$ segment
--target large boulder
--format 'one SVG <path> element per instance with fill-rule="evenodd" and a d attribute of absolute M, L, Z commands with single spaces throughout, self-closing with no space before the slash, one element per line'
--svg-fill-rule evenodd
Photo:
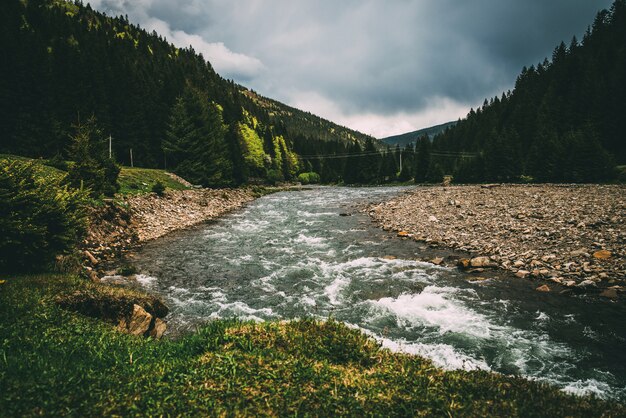
<path fill-rule="evenodd" d="M 492 261 L 489 257 L 482 256 L 480 257 L 476 257 L 471 259 L 469 264 L 473 267 L 496 267 L 497 265 L 496 263 Z"/>
<path fill-rule="evenodd" d="M 148 333 L 153 318 L 151 314 L 145 311 L 141 306 L 134 304 L 133 307 L 133 311 L 129 318 L 123 318 L 120 320 L 119 327 L 122 331 L 126 332 L 132 335 L 142 336 Z"/>

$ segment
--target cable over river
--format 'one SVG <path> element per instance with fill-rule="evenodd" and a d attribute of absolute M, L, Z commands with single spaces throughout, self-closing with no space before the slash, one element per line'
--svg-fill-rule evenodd
<path fill-rule="evenodd" d="M 626 400 L 626 316 L 620 304 L 536 292 L 529 281 L 487 271 L 483 275 L 489 280 L 479 280 L 453 268 L 441 267 L 415 260 L 432 250 L 417 242 L 401 239 L 374 226 L 366 215 L 358 213 L 356 208 L 364 204 L 391 198 L 403 192 L 403 188 L 346 188 L 323 187 L 297 192 L 284 192 L 262 197 L 245 208 L 216 222 L 173 234 L 148 244 L 135 255 L 134 262 L 139 270 L 138 281 L 146 288 L 163 296 L 170 307 L 169 326 L 176 332 L 184 332 L 214 318 L 238 318 L 257 321 L 290 319 L 303 317 L 334 318 L 364 331 L 390 349 L 423 355 L 443 368 L 483 369 L 545 381 L 577 394 L 594 393 L 604 398 Z M 354 216 L 339 216 L 346 211 Z"/>

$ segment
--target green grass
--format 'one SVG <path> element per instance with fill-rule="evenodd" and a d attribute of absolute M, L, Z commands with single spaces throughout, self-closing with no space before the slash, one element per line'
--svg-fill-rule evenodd
<path fill-rule="evenodd" d="M 164 170 L 139 168 L 122 167 L 118 180 L 121 187 L 119 193 L 123 195 L 134 194 L 141 194 L 150 192 L 154 184 L 159 180 L 167 189 L 178 190 L 184 190 L 189 188 L 175 180 L 167 174 Z"/>
<path fill-rule="evenodd" d="M 506 377 L 486 372 L 442 371 L 423 358 L 382 351 L 373 340 L 334 321 L 320 322 L 306 319 L 287 323 L 274 322 L 261 324 L 220 321 L 210 323 L 196 333 L 177 340 L 156 341 L 119 333 L 111 325 L 60 308 L 55 301 L 56 296 L 83 290 L 97 291 L 98 286 L 67 275 L 7 277 L 0 290 L 0 416 L 68 415 L 73 416 L 158 416 L 162 415 L 209 416 L 223 415 L 278 416 L 543 416 L 625 416 L 626 409 L 615 403 L 606 403 L 596 399 L 568 396 L 555 389 L 522 379 Z"/>
<path fill-rule="evenodd" d="M 14 161 L 29 162 L 39 162 L 42 164 L 37 164 L 35 168 L 36 168 L 38 174 L 42 180 L 56 180 L 61 179 L 67 174 L 66 172 L 50 166 L 46 165 L 45 166 L 46 160 L 35 160 L 30 158 L 19 156 L 7 154 L 0 154 L 0 160 L 10 162 Z"/>

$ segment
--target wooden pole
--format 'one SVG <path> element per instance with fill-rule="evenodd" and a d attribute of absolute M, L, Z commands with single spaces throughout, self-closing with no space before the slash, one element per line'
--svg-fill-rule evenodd
<path fill-rule="evenodd" d="M 130 152 L 130 156 L 131 168 L 134 167 L 133 160 L 133 151 L 131 147 Z"/>

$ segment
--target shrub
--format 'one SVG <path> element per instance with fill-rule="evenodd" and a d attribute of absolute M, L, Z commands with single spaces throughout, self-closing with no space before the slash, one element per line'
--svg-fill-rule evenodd
<path fill-rule="evenodd" d="M 163 196 L 164 195 L 165 187 L 161 181 L 157 181 L 157 182 L 153 184 L 151 191 L 159 196 Z"/>
<path fill-rule="evenodd" d="M 39 175 L 41 168 L 39 163 L 31 162 L 0 160 L 0 238 L 0 271 L 8 272 L 41 270 L 52 265 L 56 256 L 70 253 L 79 241 L 84 231 L 86 219 L 84 208 L 86 193 L 61 185 L 61 180 L 48 177 L 44 178 Z"/>
<path fill-rule="evenodd" d="M 272 185 L 276 185 L 279 182 L 283 181 L 284 179 L 282 172 L 280 170 L 272 169 L 267 171 L 267 179 L 268 183 Z"/>
<path fill-rule="evenodd" d="M 320 175 L 315 172 L 306 172 L 298 175 L 298 181 L 304 185 L 309 184 L 315 184 L 320 182 Z"/>

